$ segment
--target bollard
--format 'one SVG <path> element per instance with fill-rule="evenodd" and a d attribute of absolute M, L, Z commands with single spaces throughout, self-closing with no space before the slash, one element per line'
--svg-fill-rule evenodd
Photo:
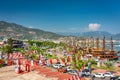
<path fill-rule="evenodd" d="M 13 65 L 12 64 L 12 60 L 9 60 L 9 66 Z"/>
<path fill-rule="evenodd" d="M 36 67 L 38 64 L 36 60 L 35 63 Z"/>
<path fill-rule="evenodd" d="M 15 71 L 18 75 L 19 74 L 21 73 L 21 69 L 20 65 L 16 65 L 15 67 Z"/>
<path fill-rule="evenodd" d="M 42 64 L 43 65 L 45 65 L 45 61 L 43 59 Z"/>
<path fill-rule="evenodd" d="M 30 64 L 28 64 L 28 70 L 26 71 L 30 72 Z"/>
<path fill-rule="evenodd" d="M 30 64 L 27 63 L 25 67 L 25 71 L 30 72 Z"/>
<path fill-rule="evenodd" d="M 35 61 L 31 60 L 31 66 L 34 66 L 34 62 Z"/>
<path fill-rule="evenodd" d="M 18 75 L 21 71 L 20 65 L 19 64 L 18 67 Z"/>
<path fill-rule="evenodd" d="M 50 65 L 52 65 L 52 59 L 50 59 Z"/>

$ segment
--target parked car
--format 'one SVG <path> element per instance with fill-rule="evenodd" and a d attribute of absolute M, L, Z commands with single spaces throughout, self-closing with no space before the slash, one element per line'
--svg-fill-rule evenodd
<path fill-rule="evenodd" d="M 41 60 L 46 60 L 47 58 L 45 56 L 41 56 Z"/>
<path fill-rule="evenodd" d="M 105 78 L 104 74 L 102 73 L 96 73 L 98 74 L 93 74 L 93 77 L 101 78 Z"/>
<path fill-rule="evenodd" d="M 54 64 L 52 65 L 54 69 L 55 67 L 56 69 L 64 66 L 65 65 L 59 64 Z"/>
<path fill-rule="evenodd" d="M 60 64 L 60 62 L 55 63 L 58 64 Z"/>
<path fill-rule="evenodd" d="M 83 77 L 86 76 L 90 76 L 90 71 L 88 69 L 84 69 L 81 73 L 82 78 Z"/>
<path fill-rule="evenodd" d="M 60 67 L 59 69 L 58 67 L 58 72 L 66 73 L 67 71 L 68 70 L 64 67 Z"/>
<path fill-rule="evenodd" d="M 68 72 L 69 74 L 78 75 L 78 74 L 77 70 L 69 70 Z"/>
<path fill-rule="evenodd" d="M 51 65 L 47 60 L 45 63 L 46 66 L 50 67 Z"/>
<path fill-rule="evenodd" d="M 104 73 L 104 76 L 107 77 L 114 77 L 114 73 L 113 75 L 111 72 L 108 72 Z"/>
<path fill-rule="evenodd" d="M 110 77 L 110 80 L 120 80 L 120 76 L 112 76 L 114 77 Z"/>
<path fill-rule="evenodd" d="M 42 65 L 42 60 L 39 60 L 39 64 Z"/>
<path fill-rule="evenodd" d="M 120 76 L 116 79 L 120 80 Z"/>
<path fill-rule="evenodd" d="M 71 70 L 72 70 L 70 66 L 68 66 L 66 67 L 67 71 L 67 72 Z"/>

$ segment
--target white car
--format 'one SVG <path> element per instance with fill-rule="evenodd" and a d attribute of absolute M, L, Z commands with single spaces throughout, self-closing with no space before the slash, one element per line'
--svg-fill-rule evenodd
<path fill-rule="evenodd" d="M 107 72 L 103 74 L 105 75 L 103 76 L 108 77 L 114 77 L 114 76 L 111 72 Z"/>
<path fill-rule="evenodd" d="M 70 66 L 66 67 L 67 70 L 68 71 L 72 70 Z"/>
<path fill-rule="evenodd" d="M 105 78 L 104 74 L 102 73 L 96 73 L 98 74 L 93 74 L 94 77 L 101 78 Z"/>
<path fill-rule="evenodd" d="M 78 75 L 78 74 L 77 70 L 69 70 L 68 72 L 69 74 Z"/>
<path fill-rule="evenodd" d="M 120 77 L 118 77 L 117 80 L 120 80 Z"/>
<path fill-rule="evenodd" d="M 53 66 L 52 64 L 53 68 L 58 68 L 58 64 L 53 64 Z"/>
<path fill-rule="evenodd" d="M 55 68 L 59 68 L 64 66 L 61 64 L 55 64 L 51 65 Z"/>

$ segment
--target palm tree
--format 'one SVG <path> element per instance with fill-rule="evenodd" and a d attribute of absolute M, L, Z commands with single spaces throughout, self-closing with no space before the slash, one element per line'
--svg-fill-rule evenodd
<path fill-rule="evenodd" d="M 78 58 L 82 58 L 81 57 L 83 54 L 81 50 L 78 50 L 77 52 Z"/>
<path fill-rule="evenodd" d="M 72 57 L 72 62 L 75 69 L 76 67 L 77 58 L 76 60 L 76 54 L 73 54 Z"/>
<path fill-rule="evenodd" d="M 12 41 L 13 41 L 12 38 L 9 38 L 8 40 L 8 44 L 2 47 L 2 52 L 6 54 L 7 58 L 5 59 L 8 59 L 8 55 L 12 53 L 13 52 Z"/>
<path fill-rule="evenodd" d="M 79 70 L 83 67 L 84 63 L 84 61 L 82 60 L 78 60 L 76 63 L 76 68 Z"/>
<path fill-rule="evenodd" d="M 78 70 L 78 74 L 80 78 L 80 74 L 79 74 L 81 71 L 81 69 L 84 65 L 84 61 L 82 60 L 78 60 L 76 63 L 76 67 Z"/>
<path fill-rule="evenodd" d="M 8 44 L 2 47 L 4 48 L 2 48 L 3 52 L 4 52 L 8 54 L 13 52 L 12 41 L 13 41 L 12 38 L 9 38 L 8 40 Z"/>
<path fill-rule="evenodd" d="M 34 54 L 32 54 L 31 57 L 32 60 L 37 60 L 39 58 Z"/>

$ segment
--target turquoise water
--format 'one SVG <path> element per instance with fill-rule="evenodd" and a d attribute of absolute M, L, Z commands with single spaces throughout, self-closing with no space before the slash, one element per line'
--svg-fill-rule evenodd
<path fill-rule="evenodd" d="M 116 47 L 114 48 L 118 51 L 120 51 L 120 47 Z"/>
<path fill-rule="evenodd" d="M 116 51 L 120 51 L 120 46 L 117 46 L 115 47 Z M 118 60 L 120 60 L 120 53 L 118 53 Z"/>

